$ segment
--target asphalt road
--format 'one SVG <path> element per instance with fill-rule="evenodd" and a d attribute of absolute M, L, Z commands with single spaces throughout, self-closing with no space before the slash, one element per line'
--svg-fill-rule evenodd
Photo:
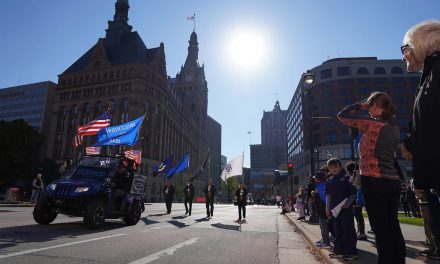
<path fill-rule="evenodd" d="M 109 220 L 100 230 L 87 230 L 82 222 L 82 218 L 73 218 L 61 215 L 50 225 L 37 225 L 32 218 L 32 208 L 20 207 L 0 207 L 0 263 L 28 263 L 37 264 L 64 263 L 183 263 L 238 263 L 242 264 L 259 263 L 267 264 L 276 263 L 317 263 L 303 239 L 293 228 L 277 207 L 265 206 L 247 206 L 247 223 L 241 225 L 233 221 L 238 218 L 237 207 L 230 205 L 216 205 L 212 219 L 205 219 L 205 204 L 194 204 L 192 216 L 185 216 L 183 204 L 173 204 L 173 209 L 170 215 L 165 214 L 165 204 L 146 204 L 146 210 L 143 214 L 140 222 L 134 226 L 125 226 L 123 222 L 118 220 Z"/>

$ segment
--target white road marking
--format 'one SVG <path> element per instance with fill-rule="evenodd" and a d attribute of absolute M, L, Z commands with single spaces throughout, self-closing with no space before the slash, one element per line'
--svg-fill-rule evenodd
<path fill-rule="evenodd" d="M 100 240 L 114 237 L 123 236 L 126 234 L 118 234 L 114 235 L 96 238 L 74 242 L 57 245 L 53 246 L 35 249 L 31 249 L 18 252 L 11 253 L 7 254 L 0 254 L 0 259 L 2 259 L 21 255 L 30 254 L 36 252 L 44 251 L 47 250 L 52 249 L 69 246 L 84 243 Z"/>
<path fill-rule="evenodd" d="M 160 258 L 165 255 L 169 256 L 173 255 L 175 251 L 185 246 L 195 243 L 198 239 L 199 238 L 192 238 L 194 239 L 187 240 L 181 243 L 160 251 L 148 256 L 129 263 L 130 264 L 145 264 L 150 263 Z"/>

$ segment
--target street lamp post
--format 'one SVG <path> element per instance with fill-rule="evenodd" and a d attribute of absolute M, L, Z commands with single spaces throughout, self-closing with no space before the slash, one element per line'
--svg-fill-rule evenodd
<path fill-rule="evenodd" d="M 309 142 L 310 164 L 310 169 L 311 175 L 315 175 L 314 152 L 313 141 L 312 136 L 313 138 L 312 123 L 312 95 L 311 93 L 313 88 L 315 84 L 315 74 L 309 70 L 305 73 L 304 73 L 302 77 L 303 81 L 304 88 L 305 88 L 308 94 L 308 115 L 309 137 Z"/>

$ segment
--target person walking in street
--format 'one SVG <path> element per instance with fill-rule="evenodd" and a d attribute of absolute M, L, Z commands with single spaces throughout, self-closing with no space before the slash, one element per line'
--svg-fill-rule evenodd
<path fill-rule="evenodd" d="M 205 202 L 206 208 L 207 218 L 211 218 L 213 217 L 214 205 L 214 201 L 216 193 L 216 187 L 213 185 L 212 180 L 213 179 L 209 179 L 208 183 L 209 184 L 205 186 L 204 190 L 205 198 Z"/>
<path fill-rule="evenodd" d="M 239 217 L 237 221 L 246 221 L 246 210 L 247 200 L 246 202 L 248 192 L 246 188 L 244 186 L 243 182 L 240 182 L 239 187 L 236 191 L 235 194 L 237 202 L 238 207 Z M 242 217 L 243 215 L 243 219 Z"/>
<path fill-rule="evenodd" d="M 30 200 L 30 203 L 36 203 L 41 191 L 42 191 L 44 186 L 41 173 L 38 173 L 34 179 L 32 185 L 32 192 Z"/>
<path fill-rule="evenodd" d="M 167 214 L 170 214 L 171 212 L 172 205 L 174 196 L 175 189 L 174 187 L 169 180 L 167 180 L 165 185 L 163 191 L 165 198 L 166 207 L 167 211 Z"/>
<path fill-rule="evenodd" d="M 359 154 L 360 158 L 359 163 L 361 179 L 361 183 L 365 205 L 369 218 L 370 223 L 375 234 L 376 244 L 378 255 L 378 263 L 385 263 L 389 264 L 394 263 L 405 264 L 406 248 L 405 243 L 398 220 L 398 212 L 400 193 L 400 177 L 397 170 L 395 162 L 395 152 L 400 140 L 400 134 L 398 126 L 393 121 L 395 113 L 395 108 L 388 94 L 381 92 L 373 92 L 367 99 L 346 107 L 337 114 L 339 120 L 347 126 L 359 129 L 362 137 L 359 146 Z M 369 115 L 361 115 L 360 110 L 368 110 Z"/>
<path fill-rule="evenodd" d="M 185 210 L 186 210 L 185 214 L 189 214 L 191 217 L 193 198 L 194 200 L 194 187 L 191 181 L 188 181 L 187 184 L 183 190 L 184 196 L 184 202 Z M 188 206 L 189 203 L 189 208 Z"/>
<path fill-rule="evenodd" d="M 437 163 L 440 159 L 440 142 L 438 139 L 438 132 L 433 125 L 438 121 L 438 110 L 436 110 L 440 101 L 440 21 L 436 20 L 428 20 L 420 23 L 410 28 L 406 33 L 403 39 L 403 45 L 401 49 L 408 72 L 422 72 L 419 86 L 416 92 L 412 115 L 412 119 L 409 132 L 409 136 L 406 138 L 402 147 L 402 152 L 406 159 L 412 159 L 414 180 L 415 189 L 423 189 L 426 197 L 429 214 L 429 223 L 434 241 L 436 245 L 434 251 L 427 256 L 432 259 L 440 260 L 440 180 Z"/>

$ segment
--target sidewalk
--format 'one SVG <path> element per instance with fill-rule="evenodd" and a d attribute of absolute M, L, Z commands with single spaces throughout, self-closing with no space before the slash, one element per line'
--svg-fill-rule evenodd
<path fill-rule="evenodd" d="M 342 263 L 369 263 L 367 264 L 377 263 L 377 252 L 374 243 L 374 235 L 368 234 L 368 241 L 357 241 L 357 244 L 359 259 L 355 261 L 345 261 L 341 259 L 332 259 L 328 256 L 331 251 L 326 249 L 320 249 L 316 247 L 315 242 L 321 239 L 319 224 L 309 224 L 305 222 L 296 220 L 299 216 L 295 213 L 290 213 L 285 215 L 304 237 L 312 249 L 316 250 L 325 262 L 333 264 Z M 406 254 L 406 263 L 409 264 L 434 263 L 440 263 L 437 261 L 431 260 L 426 257 L 419 256 L 417 252 L 424 249 L 425 236 L 424 227 L 404 224 L 400 224 L 405 239 L 407 251 Z M 364 218 L 365 220 L 366 231 L 372 230 L 371 229 L 368 218 Z"/>

